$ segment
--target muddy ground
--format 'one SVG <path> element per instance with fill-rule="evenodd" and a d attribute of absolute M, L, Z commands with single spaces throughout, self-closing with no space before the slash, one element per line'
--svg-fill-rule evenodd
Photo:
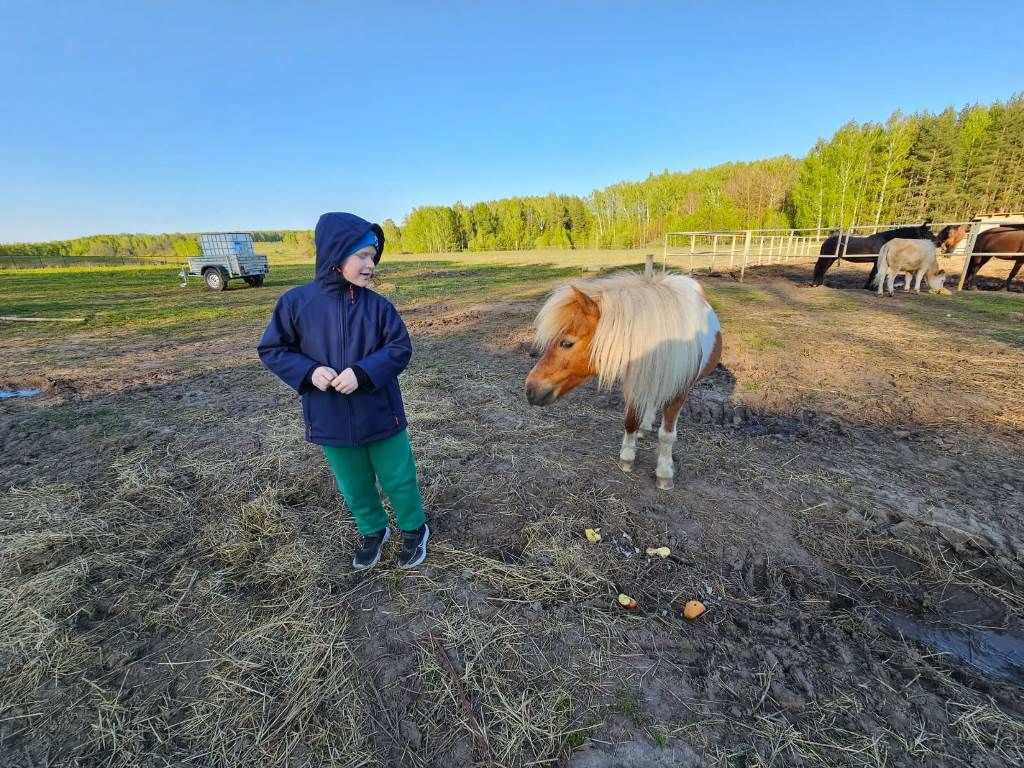
<path fill-rule="evenodd" d="M 0 766 L 23 766 L 647 766 L 857 765 L 1002 766 L 1024 763 L 1024 529 L 1020 389 L 1024 358 L 1024 296 L 983 292 L 967 297 L 902 296 L 884 300 L 857 289 L 862 272 L 837 269 L 830 288 L 807 288 L 805 268 L 778 266 L 704 281 L 726 329 L 723 365 L 691 398 L 676 446 L 676 490 L 655 489 L 653 441 L 642 440 L 633 474 L 618 470 L 622 398 L 587 386 L 547 409 L 531 409 L 523 398 L 523 380 L 532 363 L 529 324 L 550 281 L 513 300 L 398 300 L 417 349 L 402 384 L 434 537 L 426 566 L 408 574 L 386 560 L 369 574 L 350 569 L 354 532 L 320 454 L 303 442 L 297 399 L 260 367 L 253 348 L 261 329 L 250 325 L 174 339 L 93 330 L 3 332 L 1 388 L 40 386 L 41 397 L 0 401 Z M 695 622 L 682 619 L 682 604 L 696 597 L 708 608 Z M 670 558 L 646 557 L 647 545 L 668 545 Z M 615 605 L 619 591 L 638 600 L 633 612 Z M 583 529 L 600 528 L 602 542 L 587 542 Z"/>

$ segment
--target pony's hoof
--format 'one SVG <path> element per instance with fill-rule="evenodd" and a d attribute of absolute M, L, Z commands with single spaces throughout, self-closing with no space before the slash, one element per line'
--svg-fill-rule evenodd
<path fill-rule="evenodd" d="M 672 490 L 674 487 L 674 482 L 673 478 L 663 478 L 659 477 L 657 480 L 657 488 L 661 490 Z"/>
<path fill-rule="evenodd" d="M 631 473 L 633 471 L 634 463 L 633 461 L 620 461 L 620 468 L 623 472 L 627 473 Z"/>

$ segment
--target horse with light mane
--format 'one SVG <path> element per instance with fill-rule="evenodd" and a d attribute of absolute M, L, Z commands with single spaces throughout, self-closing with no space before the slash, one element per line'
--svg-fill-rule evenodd
<path fill-rule="evenodd" d="M 667 490 L 674 486 L 673 446 L 676 440 L 677 418 L 691 387 L 713 371 L 721 358 L 722 339 L 720 322 L 698 283 L 687 276 L 666 274 L 643 276 L 626 272 L 563 286 L 550 296 L 535 318 L 536 347 L 544 353 L 526 378 L 526 396 L 532 405 L 547 406 L 595 375 L 602 389 L 621 381 L 626 404 L 625 427 L 620 453 L 620 465 L 624 471 L 632 471 L 639 429 L 652 429 L 655 412 L 663 408 L 656 473 L 658 487 Z"/>
<path fill-rule="evenodd" d="M 912 277 L 916 277 L 915 291 L 920 294 L 921 279 L 927 279 L 930 291 L 950 293 L 944 290 L 945 272 L 938 267 L 936 243 L 931 240 L 894 238 L 883 245 L 877 258 L 875 270 L 878 296 L 882 296 L 888 278 L 888 294 L 893 297 L 895 278 L 897 274 L 906 274 L 905 291 L 910 292 Z"/>

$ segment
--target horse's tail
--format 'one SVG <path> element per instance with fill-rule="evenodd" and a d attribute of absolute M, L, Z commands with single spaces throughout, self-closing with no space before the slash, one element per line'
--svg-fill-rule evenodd
<path fill-rule="evenodd" d="M 885 266 L 891 241 L 887 241 L 881 248 L 876 261 L 874 278 L 872 279 L 871 288 L 877 288 L 882 278 L 886 271 Z"/>

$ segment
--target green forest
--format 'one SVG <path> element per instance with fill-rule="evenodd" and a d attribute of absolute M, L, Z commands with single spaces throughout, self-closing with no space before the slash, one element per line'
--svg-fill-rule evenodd
<path fill-rule="evenodd" d="M 917 221 L 928 217 L 935 221 L 967 220 L 979 212 L 1024 210 L 1024 93 L 1003 102 L 908 115 L 896 112 L 883 123 L 850 121 L 800 159 L 786 156 L 682 172 L 663 171 L 640 181 L 621 181 L 584 197 L 553 194 L 414 208 L 400 224 L 389 219 L 382 223 L 390 251 L 421 253 L 453 251 L 640 247 L 660 241 L 666 231 L 839 226 Z M 199 250 L 194 233 L 154 235 L 100 235 L 56 242 L 0 245 L 0 265 L 76 257 L 179 260 Z M 283 241 L 312 254 L 310 231 L 254 232 L 256 241 Z"/>

